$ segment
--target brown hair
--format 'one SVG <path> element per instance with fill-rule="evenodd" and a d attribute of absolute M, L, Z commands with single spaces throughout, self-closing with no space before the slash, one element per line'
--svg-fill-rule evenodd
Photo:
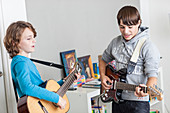
<path fill-rule="evenodd" d="M 35 30 L 32 25 L 28 22 L 22 21 L 18 21 L 13 23 L 7 28 L 6 34 L 4 38 L 4 43 L 5 47 L 8 52 L 10 57 L 12 58 L 18 54 L 19 52 L 19 48 L 18 46 L 20 42 L 22 33 L 24 32 L 25 28 L 29 28 L 33 33 L 35 38 L 37 34 Z"/>
<path fill-rule="evenodd" d="M 128 26 L 133 25 L 137 25 L 140 19 L 141 23 L 143 21 L 141 20 L 140 15 L 138 11 L 135 7 L 131 6 L 125 6 L 123 7 L 119 10 L 119 11 L 117 15 L 117 19 L 119 26 L 120 24 L 120 20 L 122 20 L 123 24 L 124 24 Z"/>

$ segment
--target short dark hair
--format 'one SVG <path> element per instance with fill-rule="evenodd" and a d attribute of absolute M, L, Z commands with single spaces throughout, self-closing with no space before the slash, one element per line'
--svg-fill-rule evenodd
<path fill-rule="evenodd" d="M 119 11 L 117 15 L 117 19 L 119 26 L 120 24 L 120 20 L 122 20 L 123 24 L 127 25 L 128 26 L 133 25 L 137 25 L 140 19 L 141 23 L 142 22 L 139 12 L 140 11 L 136 10 L 138 9 L 133 6 L 126 6 L 122 7 Z"/>
<path fill-rule="evenodd" d="M 4 38 L 4 45 L 9 54 L 10 57 L 12 58 L 18 54 L 19 52 L 19 48 L 18 46 L 20 42 L 22 33 L 23 33 L 26 28 L 29 28 L 33 33 L 35 38 L 37 34 L 34 28 L 29 22 L 21 21 L 16 21 L 18 22 L 13 22 L 7 29 L 6 34 Z"/>

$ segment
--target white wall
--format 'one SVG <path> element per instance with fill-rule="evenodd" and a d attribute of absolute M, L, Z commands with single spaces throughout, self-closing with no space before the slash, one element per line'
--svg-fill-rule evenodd
<path fill-rule="evenodd" d="M 150 27 L 151 39 L 157 46 L 163 58 L 161 61 L 161 65 L 163 68 L 164 94 L 164 98 L 167 108 L 170 108 L 170 92 L 168 86 L 170 86 L 170 77 L 168 76 L 169 70 L 170 55 L 168 52 L 170 48 L 170 37 L 170 16 L 167 15 L 170 14 L 169 0 L 106 0 L 45 0 L 26 0 L 27 13 L 28 19 L 35 27 L 38 32 L 37 42 L 36 47 L 36 52 L 32 54 L 32 57 L 43 60 L 52 61 L 56 63 L 60 63 L 60 59 L 59 52 L 72 49 L 76 49 L 77 57 L 90 54 L 93 62 L 97 62 L 97 55 L 101 54 L 111 40 L 113 38 L 119 34 L 119 31 L 117 26 L 116 17 L 117 11 L 124 5 L 130 4 L 135 6 L 140 9 L 144 25 L 148 25 Z M 42 66 L 43 65 L 37 65 L 41 73 L 47 76 L 43 76 L 43 79 L 53 78 L 56 79 L 60 79 L 61 75 L 60 71 L 56 69 Z"/>
<path fill-rule="evenodd" d="M 163 68 L 163 73 L 164 93 L 164 97 L 165 103 L 167 107 L 169 110 L 170 112 L 170 87 L 169 89 L 170 83 L 169 69 L 170 57 L 170 52 L 169 54 L 170 46 L 170 16 L 167 14 L 170 14 L 170 1 L 168 0 L 150 0 L 149 2 L 149 6 L 150 24 L 150 28 L 151 38 L 155 43 L 159 49 L 160 53 L 163 58 L 161 61 L 161 65 Z"/>
<path fill-rule="evenodd" d="M 6 30 L 9 25 L 10 24 L 15 21 L 20 20 L 27 20 L 26 14 L 25 1 L 23 0 L 0 0 L 0 46 L 2 54 L 1 53 L 2 61 L 4 78 L 5 90 L 7 105 L 7 112 L 10 113 L 16 113 L 17 111 L 16 101 L 14 96 L 14 92 L 10 74 L 10 63 L 9 56 L 8 56 L 5 48 L 3 44 L 3 39 L 5 35 Z M 4 102 L 3 104 L 5 104 Z"/>
<path fill-rule="evenodd" d="M 123 0 L 119 1 L 115 0 L 60 0 L 30 0 L 26 0 L 27 14 L 28 19 L 35 27 L 38 32 L 37 42 L 36 47 L 36 52 L 32 54 L 32 57 L 43 60 L 51 61 L 56 63 L 60 63 L 60 59 L 59 52 L 74 49 L 76 50 L 77 57 L 87 55 L 91 55 L 92 59 L 92 62 L 97 62 L 98 55 L 103 53 L 103 51 L 112 39 L 119 34 L 116 17 L 118 10 L 123 6 L 129 4 L 139 7 L 139 0 L 129 0 L 131 1 Z M 52 78 L 56 79 L 60 79 L 61 75 L 59 70 L 37 65 L 41 73 L 47 76 L 43 76 L 44 79 Z"/>

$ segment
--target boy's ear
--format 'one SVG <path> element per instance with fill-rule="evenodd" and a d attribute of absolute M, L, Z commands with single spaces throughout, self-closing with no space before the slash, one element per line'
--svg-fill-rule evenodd
<path fill-rule="evenodd" d="M 140 19 L 139 22 L 138 20 L 139 26 L 140 26 L 142 22 Z"/>
<path fill-rule="evenodd" d="M 141 25 L 142 21 L 140 19 L 138 22 L 139 27 L 138 25 L 138 29 Z"/>

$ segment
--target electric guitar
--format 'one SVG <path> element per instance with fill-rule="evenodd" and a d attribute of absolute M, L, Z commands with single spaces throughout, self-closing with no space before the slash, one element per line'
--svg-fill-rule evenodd
<path fill-rule="evenodd" d="M 63 97 L 64 100 L 66 100 L 66 104 L 67 102 L 65 109 L 60 109 L 57 105 L 56 103 L 53 103 L 49 101 L 43 100 L 33 97 L 29 96 L 25 96 L 19 99 L 18 104 L 17 102 L 18 113 L 64 113 L 68 112 L 69 108 L 69 102 L 67 97 L 66 94 L 65 94 L 68 89 L 73 83 L 76 78 L 75 73 L 81 73 L 82 68 L 80 64 L 81 63 L 76 62 L 72 71 L 69 75 L 64 83 L 60 88 L 60 85 L 54 80 L 48 80 L 45 88 L 50 91 L 52 91 L 56 93 L 60 96 Z"/>
<path fill-rule="evenodd" d="M 121 94 L 123 90 L 134 91 L 137 89 L 135 88 L 139 86 L 138 85 L 134 85 L 125 83 L 125 79 L 126 75 L 125 74 L 123 75 L 119 75 L 121 74 L 120 72 L 116 72 L 114 68 L 110 65 L 108 64 L 106 67 L 106 76 L 108 76 L 112 81 L 113 82 L 112 87 L 111 89 L 107 90 L 104 89 L 102 85 L 100 93 L 101 93 L 101 99 L 103 102 L 107 102 L 114 101 L 116 103 L 120 103 L 124 101 L 121 98 Z M 151 98 L 157 97 L 158 100 L 161 101 L 163 97 L 162 92 L 162 90 L 156 86 L 154 87 L 150 86 L 148 87 L 141 87 L 141 91 L 142 89 L 144 93 L 148 93 Z"/>

